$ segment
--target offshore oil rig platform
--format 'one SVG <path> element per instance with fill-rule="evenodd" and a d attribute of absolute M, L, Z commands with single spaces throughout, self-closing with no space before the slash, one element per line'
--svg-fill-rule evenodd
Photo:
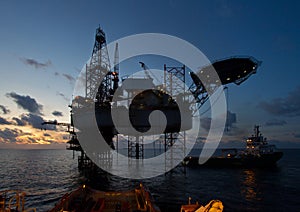
<path fill-rule="evenodd" d="M 126 125 L 123 130 L 116 129 L 112 118 L 111 111 L 120 112 L 124 110 L 129 110 L 129 118 L 132 125 L 137 131 L 142 132 L 146 137 L 151 127 L 148 119 L 151 112 L 155 110 L 159 110 L 165 115 L 167 122 L 166 128 L 156 141 L 152 141 L 153 149 L 157 143 L 164 153 L 177 142 L 181 142 L 183 148 L 170 151 L 168 154 L 171 162 L 174 157 L 184 158 L 186 151 L 185 147 L 186 139 L 185 131 L 192 128 L 192 118 L 196 110 L 199 110 L 202 106 L 209 98 L 210 94 L 221 86 L 215 86 L 217 82 L 209 80 L 212 68 L 217 72 L 220 80 L 219 85 L 226 85 L 232 83 L 239 85 L 249 78 L 255 72 L 261 63 L 252 57 L 233 57 L 223 60 L 219 60 L 200 69 L 198 73 L 191 72 L 187 73 L 185 65 L 174 67 L 163 65 L 164 75 L 162 84 L 158 85 L 154 83 L 155 77 L 149 72 L 149 68 L 142 62 L 140 62 L 141 66 L 144 71 L 145 77 L 141 78 L 133 77 L 120 77 L 119 66 L 119 61 L 118 44 L 116 44 L 114 58 L 114 66 L 112 70 L 108 53 L 105 34 L 100 27 L 96 29 L 95 41 L 91 58 L 85 67 L 85 96 L 77 96 L 73 99 L 71 107 L 71 123 L 45 122 L 42 124 L 54 124 L 67 126 L 71 137 L 68 143 L 67 149 L 80 152 L 78 159 L 78 166 L 80 170 L 86 170 L 90 171 L 98 169 L 97 167 L 87 155 L 79 141 L 77 133 L 75 128 L 84 128 L 89 126 L 74 126 L 74 116 L 89 117 L 86 111 L 92 105 L 94 109 L 93 114 L 96 118 L 98 129 L 109 146 L 113 150 L 119 151 L 118 147 L 120 142 L 127 142 L 127 157 L 142 160 L 146 157 L 145 152 L 145 146 L 150 144 L 143 144 L 144 136 L 138 136 L 131 134 L 125 134 L 126 130 Z M 190 102 L 191 100 L 181 93 L 189 82 L 188 89 L 197 105 L 197 108 L 192 108 Z M 177 102 L 184 106 L 185 116 L 181 116 Z M 104 163 L 110 161 L 110 154 L 100 156 Z M 144 86 L 153 88 L 146 90 L 138 90 Z M 123 93 L 117 93 L 120 86 L 123 86 Z M 206 82 L 201 81 L 201 77 L 207 78 Z M 118 95 L 117 101 L 113 98 Z M 130 103 L 128 100 L 134 97 Z"/>

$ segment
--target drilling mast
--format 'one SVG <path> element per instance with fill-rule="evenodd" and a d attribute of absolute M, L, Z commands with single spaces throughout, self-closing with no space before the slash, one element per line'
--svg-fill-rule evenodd
<path fill-rule="evenodd" d="M 110 69 L 110 64 L 107 47 L 105 33 L 99 26 L 96 30 L 95 41 L 94 48 L 93 46 L 92 56 L 89 62 L 86 66 L 86 92 L 85 94 L 87 99 L 92 99 L 100 104 L 104 102 L 110 101 L 111 96 L 110 91 L 112 88 L 112 78 L 110 74 L 109 75 Z M 99 84 L 100 81 L 100 86 Z"/>

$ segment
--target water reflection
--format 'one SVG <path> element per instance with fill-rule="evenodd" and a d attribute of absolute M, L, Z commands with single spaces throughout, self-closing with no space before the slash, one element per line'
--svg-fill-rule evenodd
<path fill-rule="evenodd" d="M 242 176 L 242 180 L 241 193 L 245 200 L 249 201 L 253 202 L 251 201 L 261 200 L 260 195 L 259 186 L 257 183 L 257 172 L 256 174 L 255 170 L 249 169 L 245 169 L 247 170 L 243 170 Z"/>

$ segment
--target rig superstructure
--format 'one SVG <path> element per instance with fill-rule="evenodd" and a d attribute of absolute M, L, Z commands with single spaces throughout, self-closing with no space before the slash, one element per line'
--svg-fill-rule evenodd
<path fill-rule="evenodd" d="M 85 68 L 85 96 L 77 96 L 73 99 L 71 107 L 71 122 L 68 126 L 71 137 L 67 149 L 82 152 L 78 160 L 80 169 L 91 169 L 95 166 L 86 154 L 78 140 L 77 136 L 75 132 L 73 119 L 74 113 L 83 114 L 88 117 L 85 113 L 86 109 L 93 105 L 95 109 L 96 118 L 99 131 L 112 149 L 117 149 L 119 132 L 115 127 L 112 118 L 111 112 L 113 107 L 118 107 L 116 111 L 125 109 L 129 110 L 129 118 L 134 128 L 141 132 L 146 132 L 151 127 L 148 118 L 150 113 L 154 110 L 159 110 L 165 114 L 168 123 L 163 133 L 160 137 L 164 147 L 165 152 L 177 142 L 182 142 L 183 148 L 177 152 L 170 152 L 170 158 L 175 157 L 180 157 L 184 158 L 185 152 L 185 130 L 192 128 L 192 123 L 191 119 L 196 109 L 189 107 L 190 103 L 188 98 L 181 93 L 188 81 L 188 76 L 190 81 L 189 91 L 197 104 L 197 110 L 209 99 L 209 95 L 219 88 L 215 84 L 225 85 L 231 83 L 240 84 L 246 80 L 257 71 L 260 64 L 254 57 L 233 57 L 218 61 L 201 68 L 197 74 L 193 72 L 187 73 L 185 65 L 174 67 L 164 65 L 163 89 L 153 86 L 153 77 L 148 71 L 148 67 L 142 62 L 140 62 L 146 77 L 142 79 L 129 78 L 120 80 L 119 65 L 118 44 L 115 49 L 114 67 L 111 70 L 110 60 L 108 54 L 105 33 L 100 27 L 96 29 L 95 42 L 93 49 L 91 58 Z M 144 152 L 143 136 L 124 135 L 123 133 L 122 137 L 127 137 L 128 147 L 127 156 L 141 160 L 145 157 Z M 123 85 L 127 95 L 121 99 L 125 101 L 136 94 L 131 104 L 119 106 L 112 100 L 118 88 Z M 221 82 L 215 82 L 207 80 L 204 84 L 200 79 L 202 77 L 209 78 L 212 67 L 216 71 Z M 177 102 L 179 101 L 183 102 L 190 117 L 182 117 L 179 112 Z M 136 95 L 138 87 L 146 84 L 153 87 L 154 89 L 143 91 Z M 183 127 L 181 124 L 184 118 L 186 123 Z M 126 84 L 131 86 L 126 86 L 124 82 L 133 81 Z M 174 77 L 180 80 L 174 80 Z M 109 154 L 105 157 L 109 158 Z"/>

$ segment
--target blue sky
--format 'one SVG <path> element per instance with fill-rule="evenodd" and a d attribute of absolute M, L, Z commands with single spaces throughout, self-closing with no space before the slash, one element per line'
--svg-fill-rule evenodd
<path fill-rule="evenodd" d="M 225 135 L 224 140 L 236 141 L 252 133 L 253 124 L 259 124 L 267 137 L 282 146 L 294 146 L 300 142 L 299 122 L 300 118 L 300 85 L 299 81 L 300 53 L 300 31 L 299 16 L 300 5 L 298 1 L 277 1 L 271 2 L 265 1 L 145 1 L 52 1 L 0 1 L 0 8 L 0 81 L 0 143 L 54 143 L 64 137 L 63 133 L 55 133 L 51 130 L 41 132 L 35 124 L 41 120 L 55 119 L 65 122 L 69 122 L 68 109 L 73 90 L 74 82 L 80 71 L 91 55 L 96 27 L 100 25 L 104 29 L 108 42 L 133 34 L 149 32 L 162 33 L 176 36 L 190 42 L 198 48 L 212 61 L 236 55 L 246 55 L 253 56 L 263 62 L 257 73 L 240 86 L 229 85 L 229 110 L 238 117 L 232 132 Z"/>

